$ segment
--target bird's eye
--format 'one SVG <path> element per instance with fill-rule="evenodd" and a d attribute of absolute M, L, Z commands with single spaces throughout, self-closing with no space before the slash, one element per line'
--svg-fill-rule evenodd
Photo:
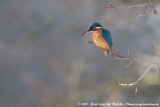
<path fill-rule="evenodd" d="M 92 29 L 96 29 L 96 26 L 95 26 L 93 27 L 92 28 Z"/>

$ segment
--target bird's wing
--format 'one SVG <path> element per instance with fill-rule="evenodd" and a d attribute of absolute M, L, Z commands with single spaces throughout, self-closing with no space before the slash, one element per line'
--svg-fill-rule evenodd
<path fill-rule="evenodd" d="M 104 29 L 102 31 L 103 36 L 109 45 L 111 49 L 112 43 L 112 41 L 111 34 L 108 30 Z"/>

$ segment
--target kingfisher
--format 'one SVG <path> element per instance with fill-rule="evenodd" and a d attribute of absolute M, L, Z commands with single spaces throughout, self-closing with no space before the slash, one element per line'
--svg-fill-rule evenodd
<path fill-rule="evenodd" d="M 102 49 L 103 52 L 104 50 L 105 55 L 108 56 L 109 54 L 109 50 L 111 49 L 112 45 L 112 41 L 111 34 L 107 29 L 103 28 L 101 24 L 98 22 L 94 22 L 89 25 L 89 29 L 81 35 L 81 36 L 85 35 L 90 32 L 93 32 L 92 37 L 94 42 L 96 46 Z"/>

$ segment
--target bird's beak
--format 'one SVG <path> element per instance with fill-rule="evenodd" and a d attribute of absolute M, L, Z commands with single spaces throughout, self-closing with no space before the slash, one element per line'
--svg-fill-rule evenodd
<path fill-rule="evenodd" d="M 90 30 L 89 30 L 85 32 L 80 36 L 83 36 L 90 32 Z"/>

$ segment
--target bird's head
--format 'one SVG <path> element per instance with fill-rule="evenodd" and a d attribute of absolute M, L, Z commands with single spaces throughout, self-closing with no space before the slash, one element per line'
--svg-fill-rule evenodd
<path fill-rule="evenodd" d="M 89 29 L 85 32 L 82 34 L 82 36 L 88 34 L 86 33 L 92 32 L 98 30 L 102 30 L 103 28 L 101 24 L 97 22 L 93 22 L 93 23 L 89 25 Z"/>

